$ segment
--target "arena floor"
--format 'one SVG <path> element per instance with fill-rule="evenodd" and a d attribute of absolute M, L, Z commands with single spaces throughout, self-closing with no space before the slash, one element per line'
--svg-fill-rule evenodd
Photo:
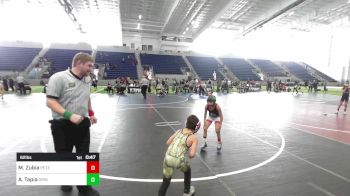
<path fill-rule="evenodd" d="M 217 94 L 217 103 L 223 108 L 224 120 L 222 131 L 223 147 L 220 153 L 216 151 L 215 132 L 213 126 L 209 128 L 209 145 L 205 152 L 198 152 L 192 163 L 192 176 L 197 196 L 346 196 L 350 195 L 350 115 L 334 115 L 340 96 L 305 94 L 301 96 L 294 96 L 289 93 L 262 93 L 233 94 L 225 95 Z M 122 96 L 102 94 L 92 94 L 92 104 L 99 122 L 91 128 L 91 152 L 100 152 L 101 184 L 97 189 L 101 195 L 156 196 L 162 175 L 162 161 L 166 148 L 165 142 L 174 131 L 183 127 L 187 114 L 196 114 L 202 120 L 206 98 L 195 95 L 157 97 L 151 94 L 145 102 L 140 94 Z M 15 186 L 16 152 L 53 152 L 53 143 L 48 122 L 51 114 L 45 103 L 45 95 L 38 93 L 21 97 L 8 94 L 0 104 L 1 133 L 0 144 L 0 195 L 9 196 L 36 196 L 40 195 L 61 196 L 77 195 L 77 189 L 68 194 L 61 192 L 58 186 Z M 176 180 L 184 177 L 178 170 L 168 191 L 169 196 L 182 196 L 183 183 Z M 197 137 L 202 138 L 202 130 Z"/>

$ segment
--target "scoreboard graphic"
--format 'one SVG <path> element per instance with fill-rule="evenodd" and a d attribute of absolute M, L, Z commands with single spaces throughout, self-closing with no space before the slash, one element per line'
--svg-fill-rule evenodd
<path fill-rule="evenodd" d="M 19 185 L 83 185 L 98 186 L 100 183 L 99 153 L 17 153 L 16 172 L 16 184 Z"/>

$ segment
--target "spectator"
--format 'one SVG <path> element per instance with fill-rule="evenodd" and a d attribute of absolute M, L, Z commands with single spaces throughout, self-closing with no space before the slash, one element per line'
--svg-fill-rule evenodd
<path fill-rule="evenodd" d="M 12 90 L 10 91 L 14 91 L 14 81 L 11 77 L 9 80 L 9 88 Z"/>
<path fill-rule="evenodd" d="M 113 94 L 113 91 L 112 86 L 108 80 L 107 86 L 107 90 L 106 88 L 108 94 Z"/>
<path fill-rule="evenodd" d="M 267 92 L 271 92 L 272 88 L 272 83 L 268 78 L 267 83 Z"/>
<path fill-rule="evenodd" d="M 327 86 L 327 82 L 328 81 L 324 80 L 323 85 L 323 90 L 324 92 L 328 91 Z"/>
<path fill-rule="evenodd" d="M 3 85 L 2 83 L 4 91 L 8 91 L 8 83 L 6 78 L 3 79 Z"/>
<path fill-rule="evenodd" d="M 316 80 L 314 80 L 313 84 L 314 92 L 316 93 L 318 89 L 318 81 Z"/>
<path fill-rule="evenodd" d="M 95 77 L 92 81 L 92 85 L 95 89 L 96 91 L 97 89 L 97 81 Z"/>
<path fill-rule="evenodd" d="M 18 87 L 20 91 L 21 96 L 22 94 L 26 94 L 24 87 L 24 77 L 21 75 L 19 75 L 16 79 L 17 81 Z"/>

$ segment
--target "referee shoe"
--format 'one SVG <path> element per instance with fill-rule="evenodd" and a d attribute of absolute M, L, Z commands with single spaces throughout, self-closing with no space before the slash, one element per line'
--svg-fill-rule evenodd
<path fill-rule="evenodd" d="M 100 195 L 99 192 L 91 187 L 87 187 L 87 189 L 83 191 L 79 191 L 79 196 L 98 196 Z"/>
<path fill-rule="evenodd" d="M 64 192 L 68 192 L 72 191 L 73 187 L 68 185 L 63 185 L 62 187 L 61 185 L 61 190 Z"/>

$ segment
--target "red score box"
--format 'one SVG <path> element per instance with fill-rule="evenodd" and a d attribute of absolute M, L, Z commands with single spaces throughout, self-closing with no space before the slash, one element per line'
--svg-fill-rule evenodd
<path fill-rule="evenodd" d="M 99 161 L 88 161 L 87 164 L 87 173 L 99 173 Z"/>

